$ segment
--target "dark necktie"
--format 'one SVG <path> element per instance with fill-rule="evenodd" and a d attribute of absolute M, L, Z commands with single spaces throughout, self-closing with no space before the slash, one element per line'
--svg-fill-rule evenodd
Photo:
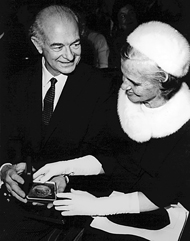
<path fill-rule="evenodd" d="M 53 113 L 54 102 L 55 94 L 55 85 L 57 81 L 57 79 L 53 78 L 51 80 L 50 79 L 51 85 L 46 94 L 44 100 L 44 109 L 42 115 L 42 120 L 45 125 L 48 125 L 50 121 L 51 117 Z"/>

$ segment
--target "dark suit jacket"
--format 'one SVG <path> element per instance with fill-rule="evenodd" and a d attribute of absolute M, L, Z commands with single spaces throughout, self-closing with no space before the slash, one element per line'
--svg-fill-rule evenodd
<path fill-rule="evenodd" d="M 9 85 L 9 104 L 12 118 L 11 135 L 9 143 L 9 153 L 7 157 L 8 161 L 12 160 L 13 162 L 17 163 L 24 160 L 28 155 L 32 157 L 34 167 L 38 168 L 46 163 L 74 158 L 89 154 L 97 154 L 98 140 L 104 129 L 103 122 L 106 105 L 106 101 L 110 93 L 109 80 L 101 76 L 100 72 L 84 64 L 79 64 L 74 72 L 69 75 L 46 132 L 43 135 L 41 119 L 42 109 L 42 72 L 41 61 L 35 65 L 26 70 L 21 72 L 12 78 Z"/>
<path fill-rule="evenodd" d="M 188 192 L 190 185 L 189 177 L 190 163 L 189 161 L 190 151 L 190 121 L 187 121 L 179 130 L 172 134 L 161 138 L 152 138 L 148 141 L 142 143 L 131 140 L 122 129 L 117 110 L 118 98 L 118 91 L 115 93 L 110 100 L 110 108 L 107 114 L 107 126 L 110 130 L 110 145 L 113 153 L 112 158 L 108 158 L 110 163 L 108 172 L 112 175 L 111 179 L 113 184 L 113 190 L 125 192 L 141 191 L 158 206 L 162 208 L 179 201 L 189 210 L 190 206 L 189 204 L 190 197 Z M 104 165 L 104 171 L 107 172 L 107 169 Z M 111 159 L 116 159 L 116 162 Z"/>
<path fill-rule="evenodd" d="M 32 165 L 37 169 L 49 162 L 53 162 L 62 160 L 66 160 L 90 154 L 96 156 L 97 158 L 102 149 L 101 144 L 101 140 L 105 130 L 104 119 L 108 99 L 111 93 L 110 88 L 110 80 L 102 76 L 101 72 L 82 63 L 78 65 L 73 73 L 69 75 L 48 127 L 44 135 L 41 121 L 42 113 L 42 69 L 41 60 L 27 69 L 13 76 L 9 82 L 7 107 L 7 117 L 3 119 L 4 126 L 9 125 L 6 129 L 9 133 L 3 136 L 9 136 L 2 159 L 1 165 L 6 162 L 18 163 L 26 160 L 27 156 L 32 157 Z M 62 230 L 62 218 L 60 212 L 55 212 L 53 208 L 49 210 L 44 206 L 35 206 L 28 204 L 24 204 L 13 198 L 8 205 L 5 217 L 9 217 L 13 212 L 16 220 L 13 219 L 13 227 L 17 233 L 21 232 L 20 227 L 27 230 L 30 226 L 32 234 L 35 229 L 43 234 L 40 230 L 46 229 L 49 230 L 52 225 L 61 224 Z M 22 224 L 15 225 L 20 219 Z M 8 226 L 12 226 L 8 218 Z"/>

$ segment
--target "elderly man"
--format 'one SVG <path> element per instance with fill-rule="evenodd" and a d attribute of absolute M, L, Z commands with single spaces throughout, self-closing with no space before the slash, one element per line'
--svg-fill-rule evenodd
<path fill-rule="evenodd" d="M 16 221 L 14 228 L 16 232 L 13 239 L 9 238 L 6 233 L 6 240 L 47 240 L 53 233 L 52 228 L 63 229 L 62 221 L 55 217 L 51 209 L 49 210 L 44 206 L 35 206 L 27 202 L 26 195 L 23 189 L 24 179 L 21 175 L 26 168 L 26 164 L 27 160 L 32 160 L 32 169 L 36 170 L 48 162 L 80 158 L 84 158 L 85 168 L 91 168 L 91 160 L 97 159 L 98 151 L 97 139 L 103 129 L 103 122 L 106 100 L 109 95 L 109 84 L 107 80 L 103 79 L 100 73 L 88 66 L 80 63 L 81 50 L 79 29 L 77 16 L 68 8 L 63 6 L 53 5 L 40 11 L 36 17 L 35 21 L 30 30 L 31 40 L 34 45 L 42 57 L 39 62 L 13 77 L 11 81 L 11 87 L 9 88 L 10 96 L 12 124 L 11 125 L 12 131 L 7 145 L 8 153 L 1 164 L 1 179 L 4 184 L 5 192 L 6 197 L 11 204 L 8 209 L 13 207 L 16 203 L 14 214 L 7 217 L 8 221 L 13 215 Z M 64 191 L 66 181 L 64 176 L 60 176 L 52 179 L 57 185 L 59 193 Z M 100 165 L 98 161 L 96 165 Z"/>

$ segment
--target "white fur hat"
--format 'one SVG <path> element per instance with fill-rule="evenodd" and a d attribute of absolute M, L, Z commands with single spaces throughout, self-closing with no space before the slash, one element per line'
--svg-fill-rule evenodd
<path fill-rule="evenodd" d="M 168 24 L 156 21 L 152 21 L 150 22 L 141 24 L 127 37 L 127 41 L 131 46 L 135 48 L 150 59 L 156 62 L 158 66 L 168 73 L 174 75 L 172 76 L 181 77 L 187 74 L 189 68 L 190 62 L 190 48 L 189 44 L 185 38 L 175 29 Z"/>

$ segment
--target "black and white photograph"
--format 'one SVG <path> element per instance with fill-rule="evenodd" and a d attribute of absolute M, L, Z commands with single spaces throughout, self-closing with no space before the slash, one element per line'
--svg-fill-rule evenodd
<path fill-rule="evenodd" d="M 190 241 L 190 63 L 190 25 L 189 0 L 0 0 L 0 241 Z"/>

